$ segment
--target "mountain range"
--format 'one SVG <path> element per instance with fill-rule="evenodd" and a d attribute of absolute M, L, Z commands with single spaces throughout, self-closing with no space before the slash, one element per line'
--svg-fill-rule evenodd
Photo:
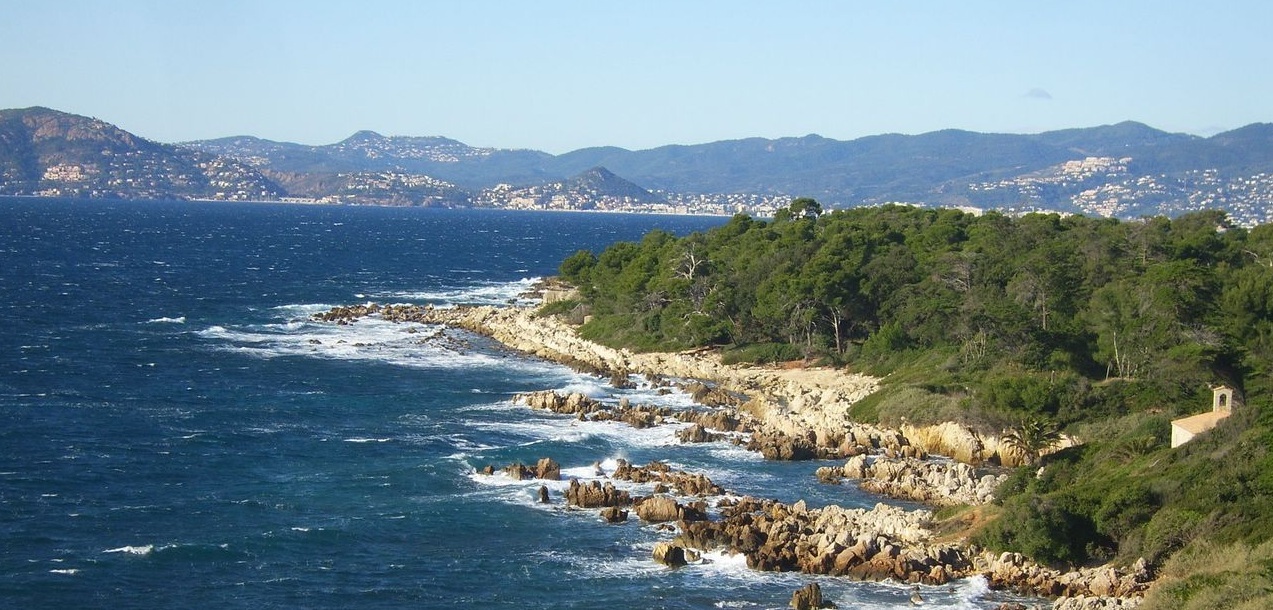
<path fill-rule="evenodd" d="M 775 139 L 754 138 L 632 151 L 615 147 L 588 148 L 558 155 L 533 150 L 478 148 L 444 137 L 385 136 L 365 130 L 332 145 L 305 145 L 244 136 L 171 144 L 152 142 L 99 120 L 41 108 L 0 110 L 0 194 L 141 198 L 170 197 L 245 200 L 288 200 L 364 204 L 514 207 L 532 209 L 595 209 L 765 214 L 799 196 L 815 197 L 828 209 L 893 202 L 1021 211 L 1047 210 L 1129 218 L 1213 208 L 1224 208 L 1236 223 L 1248 225 L 1273 221 L 1273 124 L 1254 124 L 1207 138 L 1166 132 L 1135 122 L 1031 134 L 993 134 L 948 130 L 915 135 L 888 134 L 841 141 L 815 135 Z"/>

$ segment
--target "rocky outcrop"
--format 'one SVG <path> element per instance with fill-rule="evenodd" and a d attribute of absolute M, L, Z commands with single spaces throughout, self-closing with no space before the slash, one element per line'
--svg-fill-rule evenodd
<path fill-rule="evenodd" d="M 821 467 L 816 472 L 816 477 L 825 482 L 836 483 L 844 478 L 857 479 L 863 489 L 891 497 L 906 499 L 937 506 L 974 505 L 983 504 L 993 499 L 994 492 L 1007 474 L 991 474 L 979 475 L 973 467 L 963 463 L 905 458 L 868 457 L 860 455 L 850 458 L 843 466 Z"/>
<path fill-rule="evenodd" d="M 722 509 L 723 520 L 679 524 L 683 533 L 677 539 L 690 548 L 707 550 L 719 548 L 744 555 L 750 568 L 768 571 L 790 571 L 851 577 L 868 580 L 896 579 L 905 582 L 939 584 L 970 574 L 972 565 L 961 548 L 955 545 L 929 545 L 931 513 L 924 511 L 907 511 L 881 504 L 870 511 L 829 506 L 821 509 L 809 509 L 802 501 L 791 505 L 747 498 Z"/>
<path fill-rule="evenodd" d="M 664 489 L 669 487 L 684 496 L 721 496 L 726 492 L 704 475 L 674 470 L 662 462 L 653 461 L 645 466 L 634 466 L 620 458 L 611 477 L 617 480 L 624 480 L 636 483 L 656 483 Z"/>
<path fill-rule="evenodd" d="M 591 481 L 585 484 L 576 479 L 572 479 L 566 492 L 566 498 L 569 505 L 584 508 L 622 507 L 632 505 L 632 498 L 627 491 L 616 489 L 612 483 L 607 482 L 603 485 L 600 481 Z"/>
<path fill-rule="evenodd" d="M 1153 580 L 1153 575 L 1143 558 L 1127 569 L 1104 566 L 1064 572 L 1033 563 L 1019 553 L 1005 553 L 997 554 L 986 552 L 975 558 L 975 569 L 986 576 L 993 588 L 1007 589 L 1040 596 L 1068 598 L 1086 598 L 1083 606 L 1065 606 L 1082 608 L 1127 607 L 1094 605 L 1107 603 L 1111 598 L 1137 600 L 1129 603 L 1138 603 Z"/>
<path fill-rule="evenodd" d="M 667 423 L 673 414 L 670 408 L 647 405 L 632 405 L 625 398 L 614 407 L 580 393 L 561 394 L 551 390 L 514 395 L 514 403 L 525 404 L 531 408 L 550 411 L 555 413 L 574 415 L 581 421 L 618 421 L 626 423 L 636 428 L 646 428 Z"/>
<path fill-rule="evenodd" d="M 1125 598 L 1090 596 L 1081 595 L 1074 597 L 1065 597 L 1057 599 L 1051 607 L 1055 610 L 1132 610 L 1140 607 L 1144 598 L 1136 597 Z"/>

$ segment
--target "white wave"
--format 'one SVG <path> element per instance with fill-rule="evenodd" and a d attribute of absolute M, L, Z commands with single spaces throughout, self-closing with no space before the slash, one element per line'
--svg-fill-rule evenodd
<path fill-rule="evenodd" d="M 479 305 L 530 304 L 537 301 L 522 296 L 534 287 L 542 278 L 535 277 L 509 282 L 495 282 L 479 283 L 471 286 L 431 290 L 409 291 L 391 291 L 372 294 L 374 298 L 389 299 L 397 299 L 416 302 L 420 301 L 444 305 Z"/>
<path fill-rule="evenodd" d="M 473 428 L 515 434 L 542 441 L 576 443 L 592 438 L 604 438 L 626 447 L 653 448 L 675 446 L 681 444 L 676 436 L 677 432 L 690 425 L 675 421 L 647 428 L 639 429 L 620 421 L 582 421 L 566 416 L 557 416 L 553 418 L 532 419 L 520 421 L 492 422 L 473 421 L 467 424 Z"/>
<path fill-rule="evenodd" d="M 629 481 L 609 479 L 608 473 L 612 473 L 616 464 L 612 458 L 602 462 L 602 467 L 607 473 L 598 476 L 592 465 L 582 466 L 563 466 L 561 470 L 562 478 L 558 480 L 534 479 L 516 479 L 501 470 L 489 475 L 470 470 L 467 474 L 468 478 L 482 487 L 497 491 L 500 499 L 511 504 L 528 505 L 550 508 L 559 508 L 559 506 L 539 504 L 538 499 L 538 489 L 545 486 L 555 498 L 561 498 L 571 485 L 572 480 L 578 480 L 585 483 L 592 481 L 602 481 L 610 483 L 617 489 L 638 495 L 648 495 L 653 490 L 653 484 L 640 484 Z"/>
<path fill-rule="evenodd" d="M 608 397 L 613 389 L 608 386 L 604 385 L 598 380 L 592 379 L 586 380 L 577 380 L 557 389 L 557 392 L 563 394 L 571 394 L 575 393 L 582 394 L 591 398 L 598 399 Z"/>
<path fill-rule="evenodd" d="M 308 304 L 290 304 L 273 307 L 271 311 L 276 311 L 289 316 L 290 318 L 299 319 L 307 318 L 316 313 L 320 313 L 328 311 L 333 308 L 333 304 L 306 303 Z"/>
<path fill-rule="evenodd" d="M 380 443 L 389 442 L 394 439 L 388 438 L 368 438 L 357 437 L 353 438 L 342 439 L 344 442 L 355 443 Z"/>
<path fill-rule="evenodd" d="M 67 575 L 74 575 L 79 573 L 81 571 L 78 569 L 71 568 L 69 569 L 50 569 L 48 573 Z"/>
<path fill-rule="evenodd" d="M 981 603 L 991 592 L 989 581 L 984 576 L 978 575 L 957 582 L 955 599 L 957 609 L 974 609 L 980 607 Z"/>
<path fill-rule="evenodd" d="M 126 546 L 102 551 L 105 553 L 121 553 L 142 556 L 150 555 L 155 549 L 154 545 L 143 545 L 141 546 Z"/>
<path fill-rule="evenodd" d="M 706 551 L 701 553 L 702 560 L 691 565 L 686 568 L 714 580 L 737 580 L 751 583 L 760 580 L 773 580 L 780 581 L 795 580 L 799 576 L 774 573 L 761 572 L 748 567 L 745 555 L 718 551 Z"/>
<path fill-rule="evenodd" d="M 186 324 L 186 316 L 179 316 L 177 317 L 163 317 L 147 320 L 147 323 L 154 324 L 168 323 L 169 324 Z"/>
<path fill-rule="evenodd" d="M 281 323 L 237 327 L 213 326 L 197 332 L 198 336 L 218 343 L 217 349 L 236 352 L 260 358 L 293 357 L 297 356 L 360 361 L 379 361 L 412 368 L 483 368 L 526 369 L 537 372 L 543 370 L 543 366 L 534 361 L 471 349 L 463 342 L 451 341 L 442 326 L 398 323 L 365 317 L 354 324 L 342 325 L 316 323 L 305 320 L 293 320 Z"/>

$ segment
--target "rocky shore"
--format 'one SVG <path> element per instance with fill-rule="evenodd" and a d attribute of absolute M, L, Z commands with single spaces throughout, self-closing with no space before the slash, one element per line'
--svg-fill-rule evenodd
<path fill-rule="evenodd" d="M 700 410 L 675 410 L 645 405 L 605 404 L 580 394 L 532 393 L 517 396 L 518 403 L 590 420 L 615 420 L 640 428 L 671 423 L 691 424 L 677 435 L 685 442 L 736 442 L 775 460 L 836 459 L 845 463 L 818 469 L 817 476 L 828 484 L 851 478 L 869 491 L 937 506 L 987 503 L 1004 475 L 977 471 L 977 464 L 1019 465 L 1023 457 L 998 441 L 952 423 L 888 429 L 849 420 L 849 407 L 878 388 L 878 378 L 829 369 L 726 366 L 712 353 L 636 353 L 599 345 L 580 338 L 571 326 L 553 318 L 535 316 L 533 309 L 510 307 L 437 307 L 371 304 L 336 308 L 312 317 L 328 323 L 349 324 L 369 315 L 392 321 L 444 325 L 485 335 L 513 349 L 610 378 L 615 385 L 628 384 L 633 374 L 658 383 L 677 384 L 706 406 Z M 573 508 L 599 509 L 604 520 L 621 524 L 633 510 L 644 521 L 676 524 L 677 537 L 656 547 L 654 557 L 672 566 L 695 561 L 704 550 L 743 554 L 752 568 L 931 584 L 981 574 L 994 586 L 1057 599 L 1056 608 L 1133 608 L 1152 578 L 1143 564 L 1128 572 L 1105 568 L 1062 573 L 1034 564 L 1015 554 L 992 555 L 967 546 L 963 540 L 936 541 L 931 511 L 908 511 L 882 504 L 869 511 L 831 506 L 817 509 L 760 499 L 731 497 L 700 475 L 671 472 L 657 463 L 641 468 L 624 463 L 605 480 L 571 481 L 565 500 Z M 560 476 L 552 461 L 508 471 L 509 477 L 553 479 Z M 656 484 L 654 495 L 636 498 L 613 485 L 615 480 Z M 540 501 L 550 502 L 546 486 L 540 490 Z M 951 459 L 930 460 L 930 453 Z"/>

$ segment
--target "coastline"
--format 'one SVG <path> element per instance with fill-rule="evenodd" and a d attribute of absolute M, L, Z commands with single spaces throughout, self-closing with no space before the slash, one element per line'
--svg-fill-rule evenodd
<path fill-rule="evenodd" d="M 818 468 L 817 477 L 827 482 L 857 478 L 866 490 L 936 506 L 985 504 L 1006 475 L 978 474 L 972 466 L 989 462 L 1015 466 L 1021 458 L 993 437 L 984 437 L 954 423 L 891 429 L 851 421 L 850 406 L 879 389 L 880 378 L 824 368 L 789 368 L 725 365 L 714 352 L 640 353 L 607 347 L 580 338 L 573 327 L 555 318 L 536 316 L 534 308 L 478 306 L 436 308 L 429 306 L 369 304 L 335 308 L 313 319 L 346 325 L 368 315 L 391 321 L 443 325 L 483 335 L 514 350 L 623 382 L 631 374 L 659 380 L 673 378 L 698 385 L 698 402 L 724 407 L 731 415 L 751 421 L 749 447 L 772 459 L 847 459 L 843 466 Z M 776 529 L 811 532 L 806 536 L 787 537 L 765 557 L 747 559 L 759 569 L 788 570 L 932 584 L 981 574 L 992 586 L 1055 599 L 1055 608 L 1129 608 L 1137 606 L 1153 578 L 1142 562 L 1129 571 L 1106 566 L 1064 572 L 1036 565 L 1016 553 L 993 554 L 969 546 L 963 538 L 938 540 L 931 511 L 910 514 L 884 504 L 856 519 L 870 519 L 871 527 L 846 536 L 841 508 L 814 509 L 759 500 L 767 523 Z M 718 521 L 705 533 L 704 521 L 679 524 L 683 534 L 672 544 L 691 554 L 719 545 L 737 547 L 737 530 L 752 528 L 755 514 L 734 510 L 740 522 Z M 881 533 L 900 522 L 916 533 L 896 542 Z M 789 561 L 772 558 L 812 553 L 809 557 Z M 929 454 L 948 456 L 951 460 L 929 461 Z"/>

